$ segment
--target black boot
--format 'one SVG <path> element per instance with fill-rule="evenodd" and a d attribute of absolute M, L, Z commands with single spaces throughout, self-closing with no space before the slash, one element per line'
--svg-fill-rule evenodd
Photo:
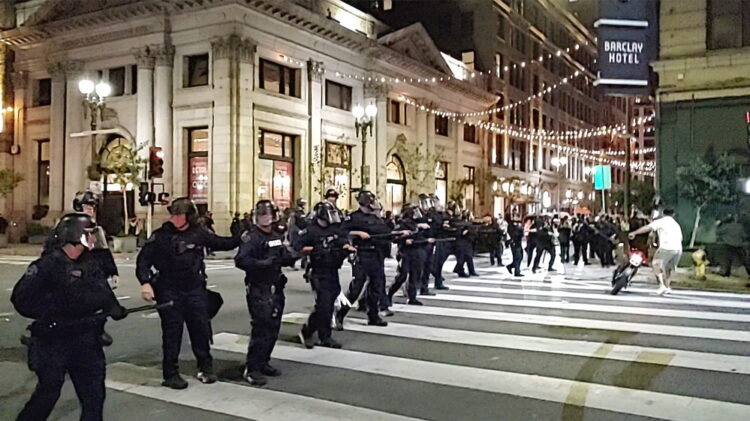
<path fill-rule="evenodd" d="M 178 374 L 176 374 L 166 379 L 162 382 L 162 386 L 163 386 L 178 390 L 184 389 L 188 387 L 188 383 Z"/>

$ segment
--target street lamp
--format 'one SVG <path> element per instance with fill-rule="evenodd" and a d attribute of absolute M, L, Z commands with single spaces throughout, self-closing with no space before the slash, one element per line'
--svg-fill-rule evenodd
<path fill-rule="evenodd" d="M 370 104 L 364 107 L 358 104 L 352 108 L 352 114 L 355 119 L 356 134 L 362 138 L 362 151 L 361 174 L 361 189 L 364 190 L 369 182 L 369 166 L 365 163 L 367 135 L 368 135 L 368 130 L 371 137 L 372 135 L 372 128 L 374 124 L 377 113 L 377 106 L 374 104 Z"/>
<path fill-rule="evenodd" d="M 104 101 L 111 93 L 112 88 L 107 82 L 101 81 L 96 84 L 91 79 L 81 79 L 78 85 L 79 90 L 84 97 L 84 118 L 90 118 L 91 136 L 91 160 L 92 170 L 94 170 L 93 166 L 95 162 L 96 150 L 96 140 L 97 120 L 101 120 L 101 113 L 105 106 Z"/>

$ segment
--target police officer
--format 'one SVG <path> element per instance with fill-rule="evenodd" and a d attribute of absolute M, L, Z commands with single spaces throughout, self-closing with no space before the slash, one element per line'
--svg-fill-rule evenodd
<path fill-rule="evenodd" d="M 236 266 L 245 271 L 246 299 L 251 319 L 251 335 L 243 377 L 252 385 L 263 386 L 268 382 L 265 376 L 280 376 L 281 371 L 269 365 L 270 357 L 278 337 L 285 302 L 284 287 L 287 281 L 281 270 L 281 266 L 292 266 L 295 259 L 283 244 L 283 234 L 275 230 L 279 217 L 278 209 L 270 200 L 261 200 L 256 203 L 253 215 L 255 228 L 252 232 L 243 235 L 240 247 L 235 259 Z"/>
<path fill-rule="evenodd" d="M 417 298 L 417 289 L 421 286 L 424 263 L 427 257 L 427 251 L 424 246 L 427 242 L 434 243 L 434 239 L 428 237 L 429 225 L 418 222 L 423 217 L 420 210 L 416 205 L 407 204 L 402 208 L 401 218 L 396 228 L 397 230 L 408 231 L 413 234 L 408 237 L 401 237 L 398 241 L 400 259 L 397 275 L 388 292 L 388 304 L 391 304 L 394 295 L 408 279 L 407 288 L 408 305 L 423 305 Z"/>
<path fill-rule="evenodd" d="M 365 282 L 369 278 L 367 297 L 368 324 L 376 326 L 388 326 L 386 322 L 379 316 L 379 305 L 385 292 L 385 282 L 384 261 L 387 249 L 390 245 L 390 239 L 386 236 L 392 233 L 380 215 L 382 209 L 373 193 L 362 189 L 356 198 L 360 208 L 351 214 L 343 223 L 343 229 L 347 231 L 357 249 L 357 258 L 353 266 L 353 277 L 346 295 L 347 300 L 351 303 L 356 302 L 363 289 Z M 343 319 L 351 307 L 344 306 L 336 314 L 336 329 L 341 329 L 343 325 Z M 393 232 L 393 234 L 407 234 L 409 233 Z M 370 237 L 377 234 L 377 238 Z"/>
<path fill-rule="evenodd" d="M 455 212 L 456 209 L 454 201 L 448 204 L 448 209 L 443 209 L 439 199 L 435 195 L 430 195 L 431 201 L 434 210 L 430 213 L 431 237 L 436 239 L 455 238 L 456 234 L 456 230 L 450 224 L 451 212 Z M 430 266 L 430 271 L 435 281 L 435 289 L 440 290 L 447 290 L 450 288 L 444 285 L 444 279 L 442 275 L 442 269 L 446 260 L 453 252 L 454 244 L 450 242 L 436 242 L 434 246 L 433 260 Z M 423 290 L 419 292 L 422 295 L 435 295 L 424 288 L 427 286 L 427 278 L 422 285 Z"/>
<path fill-rule="evenodd" d="M 40 258 L 30 264 L 25 273 L 13 289 L 11 300 L 19 314 L 36 320 L 30 326 L 31 338 L 28 344 L 28 366 L 38 376 L 38 383 L 30 399 L 17 417 L 18 421 L 47 419 L 59 398 L 66 374 L 70 376 L 81 404 L 81 420 L 88 421 L 102 420 L 105 395 L 105 358 L 102 339 L 103 328 L 107 314 L 119 320 L 126 316 L 125 309 L 119 305 L 111 289 L 106 284 L 106 276 L 100 261 L 90 253 L 96 240 L 96 226 L 90 216 L 78 213 L 65 215 L 57 225 Z"/>
<path fill-rule="evenodd" d="M 192 200 L 186 197 L 175 198 L 168 208 L 171 218 L 153 233 L 139 253 L 137 259 L 136 275 L 141 285 L 141 297 L 147 301 L 155 300 L 159 303 L 174 301 L 174 306 L 159 310 L 162 332 L 163 368 L 163 386 L 175 389 L 184 389 L 189 385 L 179 374 L 178 360 L 182 339 L 183 325 L 187 326 L 192 348 L 197 360 L 198 368 L 196 378 L 203 383 L 213 383 L 218 379 L 214 373 L 209 346 L 211 335 L 204 259 L 206 247 L 216 251 L 232 250 L 239 245 L 240 237 L 220 237 L 201 226 L 197 209 Z"/>
<path fill-rule="evenodd" d="M 451 223 L 457 230 L 456 240 L 454 244 L 454 249 L 457 262 L 454 271 L 460 277 L 465 278 L 471 276 L 479 276 L 475 271 L 473 259 L 473 242 L 476 231 L 472 229 L 471 213 L 466 211 L 458 218 L 453 218 Z M 464 270 L 465 265 L 468 270 L 468 275 Z"/>
<path fill-rule="evenodd" d="M 301 342 L 308 348 L 312 348 L 315 344 L 313 335 L 317 332 L 319 340 L 317 345 L 334 348 L 341 348 L 340 344 L 331 337 L 331 322 L 334 310 L 334 303 L 341 290 L 338 271 L 349 252 L 355 251 L 354 247 L 350 245 L 347 234 L 341 227 L 341 219 L 338 211 L 334 205 L 327 201 L 317 203 L 312 212 L 314 220 L 306 229 L 302 231 L 294 248 L 310 256 L 310 270 L 309 281 L 315 295 L 315 307 L 299 334 Z"/>
<path fill-rule="evenodd" d="M 556 233 L 552 222 L 552 218 L 548 216 L 544 218 L 542 227 L 536 231 L 536 255 L 532 269 L 532 273 L 536 273 L 540 268 L 540 262 L 543 255 L 545 253 L 549 254 L 550 258 L 548 265 L 548 272 L 556 272 L 553 268 L 556 256 L 556 252 L 554 244 Z"/>
<path fill-rule="evenodd" d="M 106 238 L 106 234 L 102 226 L 97 225 L 95 229 L 96 242 L 95 248 L 90 251 L 100 262 L 107 278 L 108 278 L 113 289 L 117 287 L 119 280 L 119 273 L 112 254 L 108 246 Z M 88 215 L 95 221 L 99 200 L 96 193 L 88 189 L 81 192 L 77 192 L 72 204 L 75 211 L 80 213 L 84 213 Z"/>
<path fill-rule="evenodd" d="M 589 255 L 588 251 L 589 243 L 592 231 L 589 225 L 588 217 L 583 215 L 579 215 L 578 219 L 573 225 L 572 234 L 574 249 L 574 264 L 578 266 L 579 259 L 582 258 L 585 265 L 589 265 Z"/>
<path fill-rule="evenodd" d="M 521 277 L 525 276 L 521 272 L 520 268 L 523 257 L 523 242 L 524 232 L 520 217 L 518 214 L 513 214 L 507 227 L 508 239 L 507 243 L 511 250 L 512 256 L 512 262 L 508 265 L 506 267 L 509 272 L 516 277 Z"/>

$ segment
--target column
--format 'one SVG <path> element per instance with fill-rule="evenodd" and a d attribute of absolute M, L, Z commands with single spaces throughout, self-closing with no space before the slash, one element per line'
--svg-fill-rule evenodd
<path fill-rule="evenodd" d="M 86 176 L 87 167 L 91 164 L 90 137 L 71 138 L 71 134 L 80 132 L 85 129 L 89 130 L 89 123 L 84 121 L 83 97 L 78 88 L 78 81 L 83 75 L 83 63 L 72 61 L 63 63 L 66 76 L 65 89 L 66 93 L 64 143 L 63 169 L 64 173 L 63 198 L 63 209 L 67 211 L 72 209 L 72 200 L 77 192 L 87 187 Z"/>
<path fill-rule="evenodd" d="M 155 56 L 149 47 L 145 47 L 134 51 L 137 65 L 136 121 L 136 129 L 135 144 L 140 148 L 138 155 L 144 159 L 148 159 L 149 155 L 149 147 L 154 145 L 154 76 Z M 148 206 L 141 206 L 137 200 L 135 206 L 139 209 L 135 211 L 139 213 L 144 213 L 148 211 Z"/>
<path fill-rule="evenodd" d="M 365 152 L 366 162 L 370 167 L 370 182 L 368 186 L 371 190 L 375 191 L 377 195 L 382 201 L 386 194 L 386 189 L 387 179 L 385 167 L 388 160 L 387 152 L 388 148 L 387 127 L 387 95 L 390 89 L 388 85 L 380 83 L 369 83 L 364 86 L 365 92 L 365 105 L 375 102 L 378 110 L 375 120 L 374 136 L 369 138 Z"/>
<path fill-rule="evenodd" d="M 61 215 L 63 211 L 69 207 L 63 195 L 63 184 L 65 144 L 65 108 L 66 94 L 65 71 L 61 63 L 56 63 L 51 65 L 49 71 L 51 78 L 50 130 L 50 188 L 49 203 L 50 207 L 49 216 L 55 218 Z"/>
<path fill-rule="evenodd" d="M 428 168 L 431 172 L 426 179 L 426 184 L 424 187 L 424 193 L 434 193 L 436 188 L 434 173 L 435 168 L 433 164 L 437 165 L 436 140 L 435 120 L 436 116 L 432 113 L 427 113 L 426 130 L 426 149 L 430 167 Z M 438 104 L 428 103 L 426 106 L 433 109 L 439 108 Z"/>
<path fill-rule="evenodd" d="M 308 108 L 310 116 L 308 130 L 309 142 L 307 151 L 301 156 L 308 156 L 309 163 L 300 162 L 300 172 L 303 180 L 307 179 L 310 183 L 302 183 L 307 186 L 307 191 L 301 191 L 299 197 L 308 197 L 311 204 L 321 200 L 326 188 L 324 173 L 325 146 L 322 137 L 322 122 L 321 118 L 323 98 L 322 76 L 325 71 L 323 62 L 310 59 L 307 64 L 308 76 Z M 307 174 L 308 166 L 312 170 Z M 347 193 L 341 191 L 342 195 Z"/>
<path fill-rule="evenodd" d="M 33 189 L 33 182 L 36 178 L 33 174 L 33 168 L 29 166 L 35 160 L 37 153 L 35 147 L 37 143 L 26 139 L 24 119 L 25 101 L 28 84 L 28 72 L 17 72 L 12 74 L 13 91 L 13 103 L 14 115 L 12 120 L 14 125 L 13 130 L 14 144 L 20 146 L 20 152 L 11 150 L 11 154 L 0 153 L 0 168 L 7 168 L 23 175 L 24 179 L 4 201 L 4 208 L 0 208 L 0 212 L 4 213 L 8 220 L 12 219 L 16 220 L 25 218 L 25 212 L 31 205 L 30 201 L 37 196 L 29 194 Z M 17 241 L 16 233 L 12 228 L 9 232 L 12 241 Z M 11 120 L 2 115 L 6 124 Z M 12 131 L 7 126 L 6 131 Z"/>
<path fill-rule="evenodd" d="M 243 113 L 252 116 L 252 102 L 251 102 L 254 44 L 234 34 L 212 42 L 214 115 L 212 136 L 209 155 L 210 178 L 209 207 L 213 212 L 217 228 L 222 232 L 228 232 L 232 212 L 251 207 L 253 191 L 252 185 L 253 163 L 254 137 L 252 133 L 252 117 L 241 117 Z"/>
<path fill-rule="evenodd" d="M 153 120 L 154 124 L 154 145 L 162 148 L 164 155 L 164 174 L 160 181 L 164 184 L 164 190 L 171 193 L 175 191 L 172 184 L 174 160 L 180 158 L 173 156 L 173 126 L 172 95 L 173 91 L 172 80 L 174 53 L 173 45 L 165 44 L 154 49 L 155 61 Z"/>
<path fill-rule="evenodd" d="M 424 151 L 428 149 L 428 142 L 427 137 L 429 132 L 427 128 L 427 113 L 424 104 L 416 107 L 416 118 L 415 118 L 417 142 L 412 146 L 420 149 Z M 427 187 L 422 185 L 416 186 L 407 186 L 407 191 L 414 191 L 421 192 Z M 408 192 L 407 195 L 406 200 L 411 203 L 415 202 L 414 198 L 408 196 Z M 407 183 L 412 182 L 416 182 L 416 180 L 409 180 L 407 177 Z"/>

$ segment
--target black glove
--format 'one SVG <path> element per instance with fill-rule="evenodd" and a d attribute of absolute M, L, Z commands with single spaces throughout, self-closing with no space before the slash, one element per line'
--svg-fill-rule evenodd
<path fill-rule="evenodd" d="M 113 320 L 118 321 L 126 318 L 128 314 L 127 309 L 118 303 L 116 303 L 110 308 L 109 313 L 109 315 Z"/>

